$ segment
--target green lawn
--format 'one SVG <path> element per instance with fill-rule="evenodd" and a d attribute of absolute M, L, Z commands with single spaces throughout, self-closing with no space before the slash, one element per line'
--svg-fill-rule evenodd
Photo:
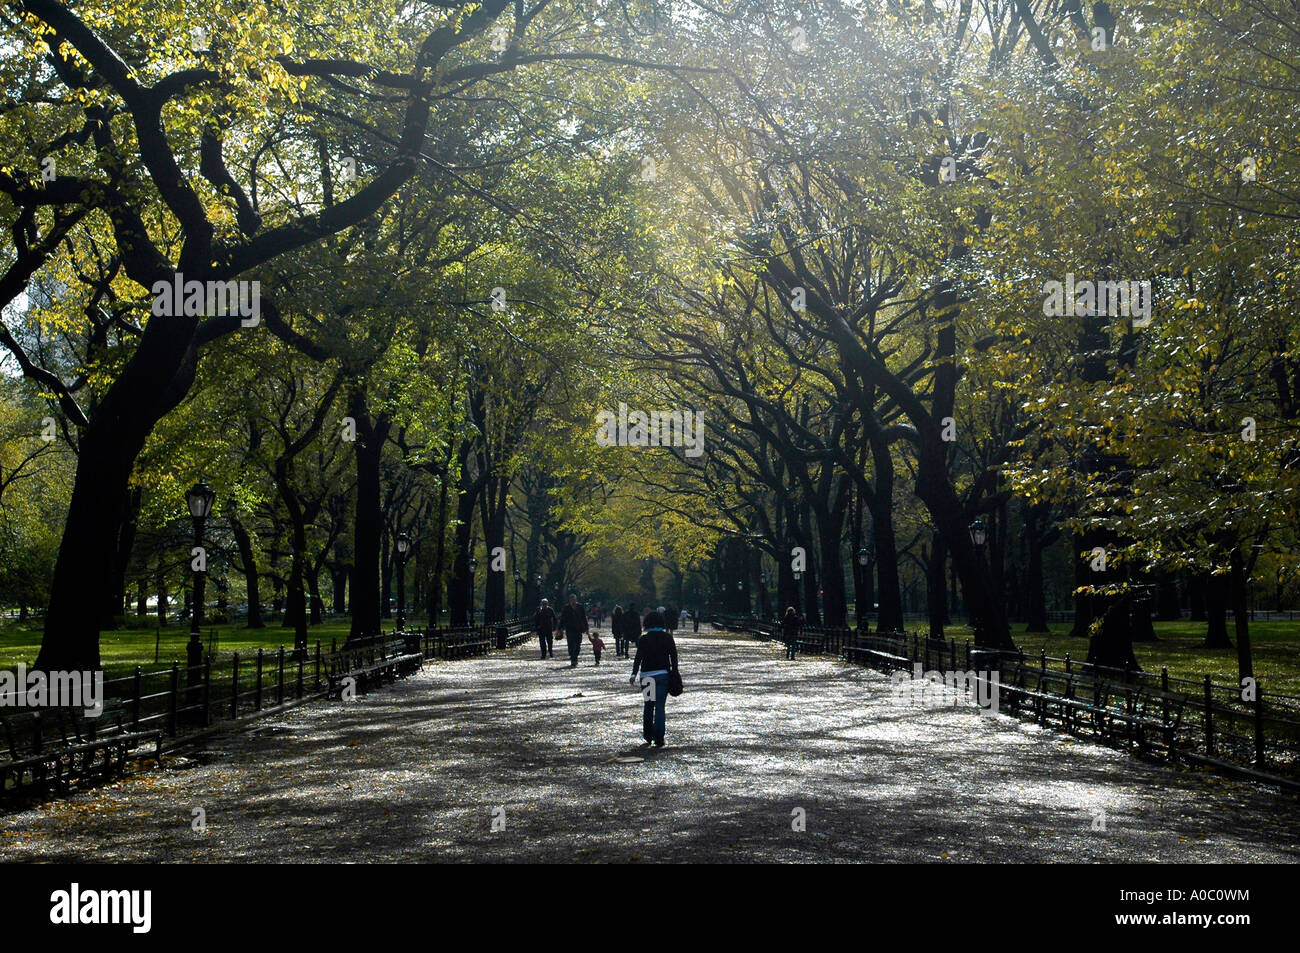
<path fill-rule="evenodd" d="M 185 662 L 189 632 L 186 626 L 173 624 L 162 629 L 159 639 L 154 628 L 128 628 L 102 632 L 100 641 L 101 661 L 108 679 L 129 675 L 138 664 L 147 671 Z M 243 656 L 256 653 L 258 647 L 270 654 L 283 645 L 287 653 L 293 648 L 293 631 L 274 623 L 261 630 L 250 630 L 235 624 L 204 626 L 203 633 L 206 648 L 210 632 L 215 632 L 217 655 L 224 658 L 237 651 Z M 12 667 L 21 662 L 30 664 L 37 655 L 41 638 L 41 623 L 37 621 L 22 624 L 12 623 L 0 625 L 0 668 Z M 336 639 L 340 645 L 348 636 L 349 624 L 346 618 L 328 621 L 309 630 L 309 644 L 313 647 L 318 640 L 327 652 L 331 640 Z M 154 662 L 156 637 L 158 663 Z"/>
<path fill-rule="evenodd" d="M 1155 673 L 1167 665 L 1170 676 L 1200 681 L 1208 673 L 1216 683 L 1235 684 L 1237 672 L 1236 650 L 1208 650 L 1200 647 L 1204 637 L 1204 623 L 1182 622 L 1155 622 L 1158 642 L 1135 645 L 1135 653 L 1142 668 Z M 1300 696 L 1300 622 L 1257 622 L 1250 626 L 1256 676 L 1265 692 Z M 138 664 L 150 669 L 184 661 L 188 629 L 174 624 L 163 629 L 158 651 L 158 667 L 154 664 L 155 628 L 131 628 L 104 632 L 101 637 L 101 657 L 108 678 L 129 675 Z M 231 652 L 254 653 L 259 647 L 272 654 L 280 645 L 292 649 L 293 632 L 276 624 L 255 631 L 229 624 L 210 627 L 216 632 L 218 656 L 228 657 Z M 1083 660 L 1087 654 L 1087 641 L 1068 636 L 1069 624 L 1052 624 L 1050 634 L 1027 634 L 1020 625 L 1013 629 L 1013 637 L 1028 655 L 1036 655 L 1045 648 L 1048 655 Z M 30 663 L 36 656 L 41 636 L 40 622 L 0 624 L 0 667 L 11 667 L 20 662 Z M 341 643 L 347 638 L 348 620 L 337 618 L 310 629 L 310 645 L 319 640 L 327 649 L 331 638 Z M 951 625 L 945 633 L 960 644 L 972 636 L 968 627 Z M 205 646 L 210 628 L 204 627 Z"/>
<path fill-rule="evenodd" d="M 1154 622 L 1158 642 L 1134 644 L 1135 656 L 1144 670 L 1158 674 L 1162 666 L 1168 667 L 1170 677 L 1201 681 L 1207 673 L 1216 684 L 1235 684 L 1237 680 L 1237 658 L 1235 649 L 1211 650 L 1203 648 L 1205 624 L 1196 622 Z M 1263 692 L 1300 696 L 1300 622 L 1275 621 L 1251 623 L 1250 632 L 1255 675 Z M 1023 623 L 1012 628 L 1013 639 L 1027 655 L 1037 655 L 1045 649 L 1048 656 L 1063 658 L 1068 653 L 1073 660 L 1081 661 L 1087 658 L 1088 644 L 1086 639 L 1069 637 L 1069 623 L 1053 623 L 1050 634 L 1025 634 Z M 945 632 L 948 637 L 957 639 L 959 646 L 972 635 L 968 627 L 951 625 Z M 1233 631 L 1231 617 L 1228 623 L 1230 637 Z"/>

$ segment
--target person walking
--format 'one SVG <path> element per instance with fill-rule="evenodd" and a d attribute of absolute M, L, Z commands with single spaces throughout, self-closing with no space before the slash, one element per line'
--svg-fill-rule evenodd
<path fill-rule="evenodd" d="M 786 660 L 795 660 L 799 634 L 802 624 L 802 619 L 796 612 L 793 606 L 789 606 L 781 622 L 782 638 L 786 647 Z"/>
<path fill-rule="evenodd" d="M 595 659 L 595 665 L 599 667 L 602 653 L 605 647 L 604 641 L 594 631 L 588 633 L 588 637 L 592 645 L 592 648 Z"/>
<path fill-rule="evenodd" d="M 632 649 L 637 643 L 642 633 L 641 618 L 634 604 L 631 604 L 628 611 L 624 612 L 624 658 L 630 658 Z"/>
<path fill-rule="evenodd" d="M 557 623 L 556 616 L 547 599 L 543 598 L 534 619 L 534 631 L 538 633 L 542 660 L 553 656 L 553 636 Z"/>
<path fill-rule="evenodd" d="M 610 619 L 610 629 L 615 641 L 616 653 L 616 658 L 623 657 L 623 611 L 620 605 L 616 604 L 613 609 Z"/>
<path fill-rule="evenodd" d="M 678 657 L 675 642 L 667 630 L 664 617 L 657 611 L 646 615 L 646 632 L 639 638 L 629 684 L 637 684 L 637 675 L 641 673 L 641 683 L 646 700 L 643 707 L 643 748 L 653 744 L 658 748 L 665 745 L 666 711 L 670 671 L 678 671 Z"/>
<path fill-rule="evenodd" d="M 578 605 L 576 595 L 571 594 L 567 605 L 562 608 L 559 623 L 568 644 L 569 654 L 571 662 L 570 667 L 577 667 L 582 641 L 582 635 L 588 631 L 588 623 L 585 612 L 582 606 Z"/>

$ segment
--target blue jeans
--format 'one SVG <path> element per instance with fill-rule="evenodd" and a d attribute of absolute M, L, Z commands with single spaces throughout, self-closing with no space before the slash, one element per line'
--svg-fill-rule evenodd
<path fill-rule="evenodd" d="M 655 683 L 651 694 L 654 700 L 645 702 L 643 712 L 643 736 L 646 741 L 652 741 L 663 744 L 665 736 L 666 714 L 665 704 L 668 693 L 668 674 L 661 674 L 648 677 Z M 645 685 L 646 676 L 643 676 L 641 685 Z"/>

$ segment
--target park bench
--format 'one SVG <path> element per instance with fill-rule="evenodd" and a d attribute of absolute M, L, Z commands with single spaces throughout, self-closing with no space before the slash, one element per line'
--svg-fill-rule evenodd
<path fill-rule="evenodd" d="M 336 652 L 327 657 L 324 662 L 329 694 L 333 696 L 341 694 L 345 683 L 350 682 L 358 692 L 418 671 L 423 661 L 423 655 L 418 649 L 418 634 L 415 638 L 416 650 L 411 652 L 411 641 L 408 637 L 400 644 L 361 646 Z"/>
<path fill-rule="evenodd" d="M 474 631 L 451 633 L 445 633 L 441 636 L 442 658 L 447 659 L 457 659 L 470 657 L 488 653 L 492 645 L 492 639 L 483 631 Z"/>
<path fill-rule="evenodd" d="M 1173 754 L 1187 700 L 1187 696 L 1163 692 L 1143 686 L 1124 685 L 1090 678 L 1086 680 L 1079 674 L 1020 667 L 1015 670 L 1014 679 L 999 686 L 1012 711 L 1029 706 L 1039 724 L 1050 727 L 1054 720 L 1068 734 L 1087 726 L 1107 742 L 1123 741 L 1135 744 L 1144 752 L 1153 746 L 1151 736 L 1158 737 L 1164 750 Z"/>
<path fill-rule="evenodd" d="M 887 672 L 909 669 L 912 665 L 911 659 L 876 648 L 871 644 L 864 645 L 850 639 L 846 639 L 841 650 L 846 661 L 883 670 Z"/>
<path fill-rule="evenodd" d="M 795 641 L 797 651 L 804 654 L 823 654 L 825 642 L 825 637 L 819 633 L 815 635 L 802 635 L 798 638 Z"/>
<path fill-rule="evenodd" d="M 523 630 L 508 636 L 506 643 L 507 647 L 514 647 L 523 644 L 532 638 L 534 633 L 530 630 Z"/>
<path fill-rule="evenodd" d="M 1121 724 L 1124 741 L 1135 743 L 1142 752 L 1153 747 L 1149 735 L 1158 737 L 1164 750 L 1172 754 L 1175 750 L 1175 741 L 1181 722 L 1187 700 L 1187 696 L 1141 687 L 1107 685 L 1098 690 L 1099 701 L 1094 704 L 1094 716 L 1105 736 L 1112 741 L 1119 740 Z"/>
<path fill-rule="evenodd" d="M 65 794 L 72 785 L 107 780 L 125 773 L 127 760 L 134 760 L 138 749 L 152 744 L 154 761 L 161 762 L 162 731 L 158 730 L 127 730 L 121 700 L 106 700 L 104 710 L 98 718 L 89 718 L 81 708 L 52 708 L 3 712 L 0 719 L 10 760 L 0 763 L 0 795 L 33 790 L 43 795 L 53 791 Z"/>

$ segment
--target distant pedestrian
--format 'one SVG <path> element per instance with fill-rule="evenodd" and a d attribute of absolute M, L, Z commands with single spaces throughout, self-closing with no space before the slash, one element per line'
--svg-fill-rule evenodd
<path fill-rule="evenodd" d="M 588 631 L 588 623 L 584 609 L 578 604 L 576 595 L 570 594 L 569 602 L 561 611 L 559 623 L 568 644 L 571 667 L 577 667 L 582 641 L 582 635 Z"/>
<path fill-rule="evenodd" d="M 802 624 L 802 619 L 796 612 L 793 606 L 789 606 L 781 622 L 782 638 L 786 647 L 786 659 L 793 660 L 796 656 L 799 634 Z"/>
<path fill-rule="evenodd" d="M 616 604 L 613 609 L 610 620 L 611 633 L 614 637 L 616 650 L 616 659 L 624 656 L 624 612 L 621 606 Z"/>
<path fill-rule="evenodd" d="M 623 629 L 624 637 L 624 658 L 631 657 L 631 651 L 635 646 L 642 633 L 641 617 L 638 613 L 634 604 L 630 604 L 629 610 L 624 613 L 624 625 Z"/>
<path fill-rule="evenodd" d="M 663 747 L 665 743 L 666 711 L 669 683 L 669 673 L 678 670 L 678 657 L 675 642 L 665 627 L 665 619 L 657 612 L 651 612 L 646 619 L 646 631 L 638 641 L 629 684 L 637 684 L 638 671 L 641 675 L 641 684 L 646 697 L 643 709 L 643 730 L 644 746 Z"/>
<path fill-rule="evenodd" d="M 542 660 L 553 656 L 553 635 L 557 625 L 556 616 L 547 599 L 543 598 L 540 606 L 534 618 L 534 631 L 538 633 Z"/>
<path fill-rule="evenodd" d="M 689 612 L 684 608 L 680 610 L 678 621 L 678 628 L 684 630 L 687 626 L 689 618 Z"/>
<path fill-rule="evenodd" d="M 697 608 L 693 613 L 693 628 L 694 632 L 698 633 L 700 624 L 700 613 Z"/>

